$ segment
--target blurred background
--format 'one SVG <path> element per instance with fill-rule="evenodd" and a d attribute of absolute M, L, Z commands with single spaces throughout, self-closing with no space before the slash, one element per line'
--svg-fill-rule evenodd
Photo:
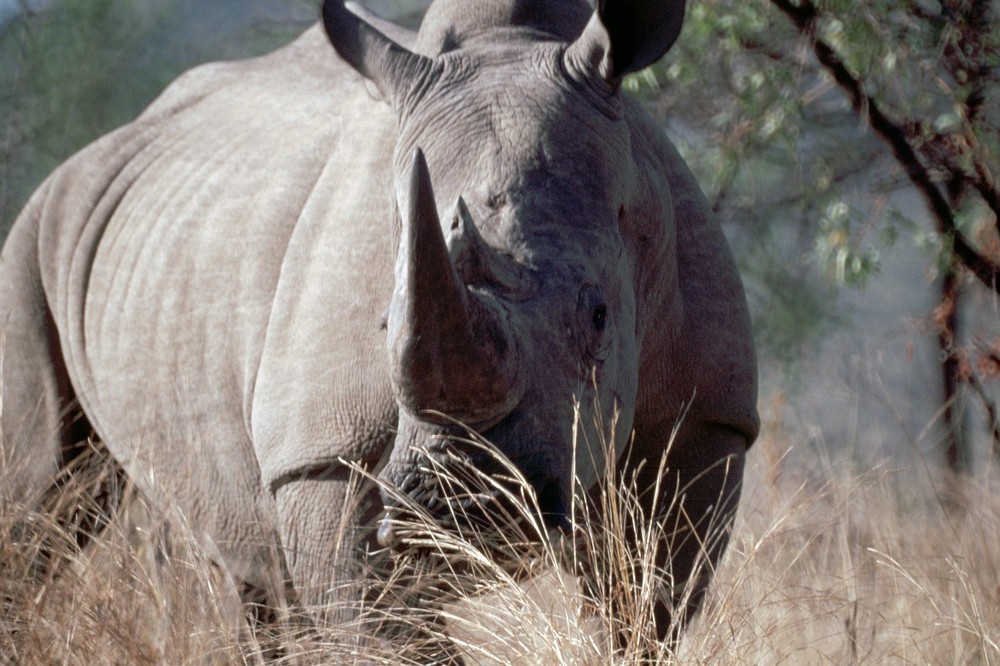
<path fill-rule="evenodd" d="M 841 452 L 863 469 L 886 459 L 899 468 L 975 471 L 987 468 L 1000 453 L 998 410 L 1000 363 L 1000 239 L 997 232 L 1000 197 L 996 157 L 1000 148 L 1000 31 L 996 31 L 997 0 L 692 0 L 681 40 L 661 63 L 627 81 L 685 155 L 726 229 L 747 285 L 762 366 L 761 403 L 768 437 L 783 439 L 792 457 Z M 0 0 L 0 238 L 4 237 L 26 200 L 51 170 L 85 144 L 134 117 L 180 72 L 200 62 L 253 56 L 285 44 L 316 20 L 319 0 Z M 427 0 L 370 0 L 364 4 L 383 15 L 415 26 Z"/>

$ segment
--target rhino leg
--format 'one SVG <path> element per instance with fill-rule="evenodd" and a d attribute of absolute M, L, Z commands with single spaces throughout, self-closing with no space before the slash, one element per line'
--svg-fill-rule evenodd
<path fill-rule="evenodd" d="M 642 442 L 669 441 L 670 429 L 663 428 L 662 439 L 651 440 L 637 435 L 634 450 L 618 465 L 618 487 L 634 483 L 645 491 L 639 496 L 643 516 L 659 515 L 663 526 L 662 537 L 656 547 L 655 566 L 667 576 L 654 609 L 656 638 L 673 646 L 701 604 L 712 575 L 727 545 L 740 494 L 746 448 L 745 437 L 728 428 L 685 424 L 678 433 L 669 451 L 665 476 L 661 478 L 660 454 L 641 452 L 662 451 L 664 447 L 645 449 Z M 622 634 L 615 638 L 624 649 L 635 629 L 627 626 L 628 616 L 612 609 L 623 622 Z M 631 532 L 625 535 L 628 543 L 636 543 L 637 534 Z M 588 579 L 591 572 L 583 571 L 585 584 L 602 584 Z M 591 518 L 600 525 L 603 517 L 596 515 Z M 592 506 L 600 506 L 594 494 Z M 593 492 L 601 492 L 599 483 Z"/>
<path fill-rule="evenodd" d="M 637 480 L 640 488 L 648 488 L 644 510 L 664 516 L 664 535 L 656 554 L 656 566 L 672 576 L 672 589 L 664 591 L 654 610 L 657 636 L 661 640 L 676 641 L 701 604 L 709 582 L 728 543 L 741 492 L 746 450 L 746 438 L 730 429 L 689 423 L 682 426 L 671 447 L 667 460 L 666 479 L 660 479 L 660 494 L 655 507 L 652 489 L 657 482 L 658 466 L 652 459 L 640 469 Z"/>
<path fill-rule="evenodd" d="M 280 536 L 288 571 L 299 602 L 321 625 L 332 626 L 342 625 L 356 619 L 365 588 L 364 551 L 372 536 L 370 528 L 381 505 L 371 483 L 359 482 L 346 467 L 335 467 L 291 479 L 278 487 L 275 495 L 279 520 Z"/>
<path fill-rule="evenodd" d="M 372 483 L 358 484 L 346 468 L 340 467 L 294 479 L 279 486 L 276 493 L 282 544 L 288 569 L 299 605 L 316 621 L 318 629 L 329 628 L 336 643 L 343 647 L 361 649 L 370 640 L 404 649 L 409 663 L 433 663 L 460 666 L 464 662 L 455 646 L 443 636 L 444 628 L 434 596 L 428 596 L 417 580 L 411 589 L 406 573 L 399 581 L 392 576 L 392 564 L 385 550 L 375 553 L 374 530 L 377 515 L 384 510 Z M 363 607 L 370 612 L 359 623 L 359 612 Z"/>

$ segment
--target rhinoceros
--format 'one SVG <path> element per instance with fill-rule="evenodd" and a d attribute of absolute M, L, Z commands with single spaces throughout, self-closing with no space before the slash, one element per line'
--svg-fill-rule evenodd
<path fill-rule="evenodd" d="M 436 0 L 415 34 L 338 0 L 326 1 L 321 22 L 288 46 L 255 60 L 199 66 L 180 77 L 137 119 L 80 151 L 45 180 L 14 225 L 0 257 L 4 459 L 12 495 L 30 501 L 45 493 L 81 435 L 93 432 L 152 501 L 176 505 L 237 579 L 266 588 L 275 562 L 302 603 L 324 604 L 360 567 L 361 551 L 380 545 L 402 548 L 395 521 L 400 497 L 439 507 L 449 496 L 427 491 L 425 458 L 465 427 L 493 444 L 530 482 L 547 526 L 565 526 L 575 475 L 587 486 L 598 482 L 606 467 L 594 424 L 617 422 L 610 446 L 621 474 L 634 474 L 641 489 L 680 488 L 682 498 L 645 507 L 677 528 L 656 556 L 676 577 L 657 608 L 657 632 L 666 633 L 677 592 L 690 577 L 696 604 L 706 577 L 691 574 L 698 557 L 719 558 L 725 538 L 708 541 L 706 524 L 730 522 L 739 493 L 745 453 L 757 434 L 755 357 L 743 287 L 723 234 L 687 166 L 653 119 L 620 88 L 624 77 L 657 61 L 673 45 L 683 22 L 684 0 L 554 0 Z M 370 481 L 355 489 L 354 465 L 377 473 L 389 493 Z"/>

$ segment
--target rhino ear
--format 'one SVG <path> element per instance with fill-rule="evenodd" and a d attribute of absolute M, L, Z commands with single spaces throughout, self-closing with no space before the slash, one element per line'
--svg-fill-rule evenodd
<path fill-rule="evenodd" d="M 668 51 L 679 35 L 683 22 L 686 0 L 599 0 L 593 16 L 581 35 L 567 50 L 566 57 L 573 71 L 583 69 L 595 72 L 615 89 L 625 75 L 638 71 L 656 62 Z"/>
<path fill-rule="evenodd" d="M 376 85 L 380 93 L 392 103 L 401 98 L 404 92 L 413 81 L 429 70 L 431 63 L 429 59 L 414 53 L 394 41 L 345 6 L 343 0 L 325 0 L 322 12 L 324 28 L 335 50 L 349 65 Z"/>
<path fill-rule="evenodd" d="M 366 23 L 377 30 L 396 43 L 410 51 L 414 49 L 417 37 L 416 32 L 400 26 L 379 16 L 354 0 L 348 0 L 345 4 L 346 8 Z"/>

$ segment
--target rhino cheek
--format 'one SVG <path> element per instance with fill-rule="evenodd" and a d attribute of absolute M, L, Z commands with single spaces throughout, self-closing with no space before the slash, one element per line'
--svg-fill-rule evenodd
<path fill-rule="evenodd" d="M 597 387 L 589 385 L 579 392 L 576 401 L 578 408 L 574 415 L 574 434 L 573 441 L 576 480 L 588 489 L 607 473 L 608 454 L 613 455 L 615 460 L 621 457 L 630 441 L 634 419 L 637 373 L 623 375 L 618 378 L 618 386 L 613 388 L 607 383 Z"/>

